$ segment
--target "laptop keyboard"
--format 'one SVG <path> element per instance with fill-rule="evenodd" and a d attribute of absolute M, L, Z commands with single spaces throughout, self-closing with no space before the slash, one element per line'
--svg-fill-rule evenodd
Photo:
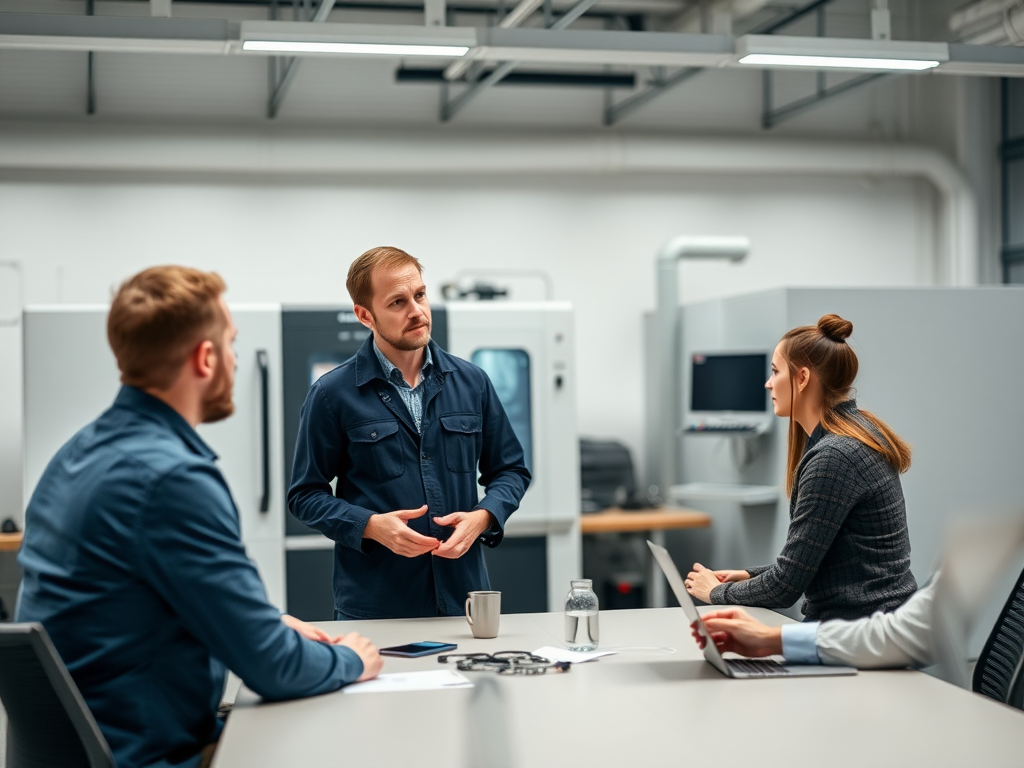
<path fill-rule="evenodd" d="M 729 667 L 735 671 L 741 672 L 747 675 L 763 677 L 776 676 L 788 676 L 790 673 L 785 666 L 773 660 L 769 659 L 749 660 L 751 659 L 729 659 L 725 661 Z"/>

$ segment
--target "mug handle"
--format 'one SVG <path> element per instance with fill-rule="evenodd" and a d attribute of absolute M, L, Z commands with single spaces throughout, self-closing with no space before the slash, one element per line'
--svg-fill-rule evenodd
<path fill-rule="evenodd" d="M 470 612 L 471 597 L 467 597 L 465 604 L 465 616 L 471 627 L 473 625 L 473 621 L 471 617 Z"/>

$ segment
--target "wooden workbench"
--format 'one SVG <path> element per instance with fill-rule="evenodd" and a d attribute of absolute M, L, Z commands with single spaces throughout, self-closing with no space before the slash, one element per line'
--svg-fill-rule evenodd
<path fill-rule="evenodd" d="M 581 533 L 586 534 L 639 532 L 647 534 L 652 542 L 661 546 L 665 545 L 664 531 L 675 529 L 708 528 L 711 524 L 711 516 L 703 512 L 682 508 L 661 508 L 638 510 L 627 510 L 612 508 L 600 512 L 581 515 Z M 654 558 L 648 555 L 648 566 L 649 604 L 653 607 L 663 607 L 666 603 L 666 583 L 660 568 Z"/>
<path fill-rule="evenodd" d="M 598 513 L 582 514 L 581 519 L 581 533 L 586 534 L 621 532 L 662 531 L 672 529 L 703 528 L 711 526 L 711 517 L 707 513 L 681 508 L 662 508 L 639 510 L 624 510 L 617 508 L 611 508 Z"/>

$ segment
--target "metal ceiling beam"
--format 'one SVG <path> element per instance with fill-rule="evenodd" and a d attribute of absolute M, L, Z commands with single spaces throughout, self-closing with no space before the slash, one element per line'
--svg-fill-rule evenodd
<path fill-rule="evenodd" d="M 441 122 L 448 122 L 471 101 L 484 91 L 501 81 L 505 77 L 521 62 L 518 61 L 503 61 L 487 77 L 474 83 L 452 100 L 447 98 L 447 89 L 442 90 L 440 116 Z M 563 30 L 585 13 L 595 4 L 598 0 L 579 0 L 576 4 L 549 26 L 550 31 Z"/>
<path fill-rule="evenodd" d="M 498 27 L 506 29 L 515 28 L 519 26 L 538 9 L 544 0 L 522 0 L 499 22 Z M 471 49 L 467 55 L 449 65 L 445 72 L 445 78 L 450 81 L 457 80 L 473 67 L 478 49 Z"/>
<path fill-rule="evenodd" d="M 850 78 L 832 87 L 827 87 L 827 75 L 825 71 L 817 70 L 815 92 L 809 96 L 793 101 L 786 105 L 777 109 L 773 106 L 773 94 L 774 70 L 768 69 L 763 72 L 762 115 L 762 129 L 769 130 L 783 122 L 813 109 L 825 102 L 883 78 L 889 77 L 891 73 L 872 73 Z M 873 39 L 888 39 L 890 35 L 890 21 L 887 6 L 887 0 L 872 0 L 872 9 L 871 18 Z M 816 38 L 823 38 L 827 37 L 826 22 L 826 7 L 828 0 L 819 0 L 801 11 L 802 16 L 814 12 L 816 16 Z"/>
<path fill-rule="evenodd" d="M 781 18 L 767 23 L 755 30 L 753 30 L 748 34 L 773 34 L 779 30 L 820 9 L 829 4 L 833 0 L 812 0 L 812 1 Z"/>
<path fill-rule="evenodd" d="M 477 30 L 479 59 L 485 61 L 511 61 L 549 63 L 685 66 L 715 67 L 726 66 L 735 61 L 736 39 L 727 35 L 597 30 L 512 29 L 486 28 Z"/>
<path fill-rule="evenodd" d="M 765 71 L 764 84 L 762 123 L 763 129 L 770 129 L 787 120 L 809 111 L 824 102 L 881 79 L 894 77 L 894 73 L 871 73 L 852 78 L 829 88 L 820 87 L 814 94 L 794 101 L 775 110 L 771 103 L 772 99 L 770 73 Z"/>
<path fill-rule="evenodd" d="M 746 38 L 724 35 L 596 30 L 517 29 L 461 27 L 430 28 L 409 25 L 324 23 L 317 27 L 308 22 L 264 21 L 259 22 L 201 19 L 0 13 L 0 50 L 46 50 L 155 53 L 210 54 L 260 56 L 267 54 L 242 51 L 242 42 L 247 39 L 406 43 L 424 45 L 459 45 L 481 48 L 480 61 L 515 61 L 554 64 L 697 67 L 738 67 L 737 44 Z M 942 74 L 1011 77 L 1024 77 L 1024 46 L 981 46 L 937 43 L 948 52 L 948 59 L 929 73 Z M 837 46 L 862 45 L 866 42 L 826 38 L 823 43 Z M 878 40 L 875 45 L 890 46 L 897 53 L 905 44 Z"/>
<path fill-rule="evenodd" d="M 182 53 L 223 54 L 231 52 L 232 45 L 239 39 L 240 23 L 223 20 L 138 17 L 78 16 L 51 14 L 18 14 L 0 13 L 0 48 L 31 50 L 115 51 L 149 53 Z"/>
<path fill-rule="evenodd" d="M 424 0 L 424 16 L 425 26 L 446 26 L 447 20 L 447 15 L 446 0 Z"/>
<path fill-rule="evenodd" d="M 592 14 L 597 16 L 652 15 L 664 18 L 674 16 L 679 13 L 682 0 L 601 0 L 600 5 Z M 424 10 L 424 0 L 345 0 L 344 5 L 345 10 L 361 10 L 400 11 L 412 14 L 422 14 Z M 257 11 L 265 11 L 275 0 L 187 0 L 189 5 L 198 5 L 210 9 L 220 6 L 224 9 L 224 17 L 242 18 L 247 7 Z M 450 13 L 468 13 L 493 15 L 507 10 L 515 4 L 509 0 L 503 3 L 499 0 L 449 0 L 446 7 Z M 554 15 L 562 13 L 574 4 L 571 0 L 550 0 Z M 173 0 L 177 5 L 186 0 Z M 290 0 L 280 0 L 283 4 Z"/>
<path fill-rule="evenodd" d="M 683 68 L 667 78 L 651 84 L 645 89 L 617 103 L 609 103 L 604 112 L 604 125 L 610 126 L 693 77 L 703 71 L 701 68 Z M 823 9 L 831 0 L 811 0 L 811 2 L 779 19 L 773 20 L 752 30 L 747 34 L 771 34 L 815 11 Z"/>
<path fill-rule="evenodd" d="M 297 74 L 301 59 L 297 57 L 277 57 L 277 65 L 271 67 L 271 86 L 268 101 L 267 113 L 268 119 L 274 119 L 278 114 L 289 89 Z M 328 17 L 334 5 L 336 0 L 322 0 L 320 5 L 310 20 L 311 23 L 323 23 Z M 274 73 L 279 74 L 275 83 L 274 79 Z"/>
<path fill-rule="evenodd" d="M 643 90 L 607 107 L 604 116 L 604 122 L 605 126 L 611 126 L 627 115 L 639 109 L 675 87 L 704 71 L 704 68 L 691 67 L 689 68 L 682 68 L 669 77 L 654 83 Z"/>

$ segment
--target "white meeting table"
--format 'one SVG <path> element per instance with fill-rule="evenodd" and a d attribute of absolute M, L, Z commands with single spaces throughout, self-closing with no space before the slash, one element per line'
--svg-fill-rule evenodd
<path fill-rule="evenodd" d="M 1024 713 L 912 670 L 863 671 L 852 677 L 733 680 L 724 677 L 702 659 L 680 608 L 601 612 L 601 648 L 674 647 L 674 655 L 632 649 L 555 674 L 539 676 L 498 676 L 493 673 L 463 673 L 473 681 L 492 678 L 496 687 L 392 693 L 333 694 L 282 703 L 263 703 L 243 686 L 229 718 L 214 763 L 214 768 L 352 767 L 393 766 L 404 768 L 577 768 L 683 766 L 760 768 L 817 765 L 833 768 L 1024 766 Z M 562 613 L 503 615 L 498 639 L 474 640 L 463 618 L 328 622 L 317 625 L 334 634 L 356 629 L 381 647 L 423 640 L 456 642 L 460 652 L 532 651 L 544 645 L 562 646 Z M 415 659 L 386 658 L 384 673 L 449 668 L 432 656 Z M 503 752 L 484 764 L 472 755 L 472 731 Z M 772 611 L 753 609 L 759 617 L 776 625 L 790 621 Z"/>

